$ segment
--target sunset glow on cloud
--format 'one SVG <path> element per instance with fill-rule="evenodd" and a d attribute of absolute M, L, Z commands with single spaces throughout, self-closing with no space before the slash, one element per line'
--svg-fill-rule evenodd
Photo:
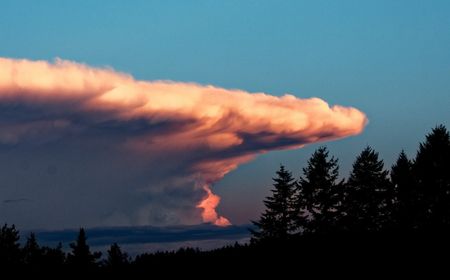
<path fill-rule="evenodd" d="M 163 183 L 148 186 L 145 192 L 155 192 L 155 188 L 162 188 L 164 193 L 166 187 L 193 185 L 192 190 L 202 193 L 201 197 L 191 208 L 200 210 L 203 221 L 223 226 L 231 224 L 226 218 L 219 215 L 215 210 L 221 198 L 212 193 L 211 186 L 240 164 L 250 161 L 257 155 L 273 150 L 296 149 L 306 144 L 342 138 L 361 133 L 367 121 L 366 116 L 356 108 L 329 105 L 319 98 L 300 99 L 292 95 L 279 97 L 261 93 L 250 93 L 240 90 L 233 90 L 195 84 L 166 81 L 139 81 L 128 75 L 106 68 L 95 68 L 86 65 L 58 59 L 54 62 L 24 60 L 0 58 L 0 105 L 9 108 L 20 108 L 19 112 L 14 109 L 0 121 L 0 145 L 45 145 L 54 141 L 82 138 L 93 143 L 96 133 L 104 131 L 115 131 L 113 137 L 106 134 L 111 143 L 105 143 L 112 151 L 142 158 L 144 162 L 160 162 L 177 169 L 169 174 Z M 146 211 L 144 206 L 140 211 Z"/>

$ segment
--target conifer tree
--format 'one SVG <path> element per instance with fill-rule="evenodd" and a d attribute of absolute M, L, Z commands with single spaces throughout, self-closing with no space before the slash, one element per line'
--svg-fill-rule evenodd
<path fill-rule="evenodd" d="M 97 252 L 91 253 L 89 245 L 87 244 L 87 240 L 85 232 L 83 228 L 80 229 L 76 242 L 70 244 L 72 251 L 68 256 L 67 260 L 70 265 L 75 267 L 84 268 L 92 268 L 97 266 L 97 259 L 99 259 L 102 253 Z"/>
<path fill-rule="evenodd" d="M 388 171 L 384 170 L 384 165 L 383 161 L 379 159 L 379 154 L 370 147 L 366 147 L 358 156 L 353 165 L 353 168 L 345 188 L 345 202 L 343 207 L 345 214 L 343 225 L 349 230 L 355 232 L 371 232 L 381 230 L 386 224 L 391 214 L 390 212 L 393 201 L 393 188 L 388 178 Z"/>
<path fill-rule="evenodd" d="M 276 240 L 280 241 L 284 241 L 290 238 L 295 229 L 295 218 L 296 214 L 294 201 L 296 184 L 295 180 L 290 172 L 283 166 L 276 172 L 277 176 L 273 180 L 274 182 L 271 196 L 266 197 L 264 201 L 266 208 L 259 221 L 253 223 L 257 228 L 257 230 L 251 230 L 252 234 L 252 242 L 265 241 L 272 241 Z"/>
<path fill-rule="evenodd" d="M 339 171 L 338 160 L 329 156 L 329 152 L 326 147 L 321 147 L 316 150 L 308 161 L 307 167 L 303 169 L 303 173 L 298 182 L 298 190 L 296 202 L 296 206 L 298 210 L 298 218 L 297 225 L 302 228 L 304 233 L 316 233 L 325 234 L 335 229 L 338 220 L 340 215 L 339 209 L 343 196 L 343 181 L 339 181 Z"/>
<path fill-rule="evenodd" d="M 41 263 L 43 255 L 43 251 L 37 242 L 36 237 L 34 233 L 30 233 L 29 237 L 27 239 L 26 243 L 23 248 L 23 256 L 24 264 L 32 266 L 37 266 L 41 265 Z"/>
<path fill-rule="evenodd" d="M 11 266 L 15 266 L 21 262 L 21 254 L 19 240 L 20 239 L 19 232 L 14 225 L 10 226 L 4 224 L 0 231 L 0 264 L 6 267 Z"/>
<path fill-rule="evenodd" d="M 120 247 L 117 243 L 113 243 L 110 247 L 110 248 L 107 252 L 107 258 L 105 263 L 106 267 L 115 269 L 119 269 L 124 267 L 125 266 L 129 263 L 129 259 L 127 254 L 123 252 L 122 251 Z"/>
<path fill-rule="evenodd" d="M 421 143 L 417 153 L 413 169 L 420 193 L 418 206 L 421 210 L 421 214 L 418 220 L 419 225 L 425 229 L 429 229 L 438 227 L 448 229 L 450 225 L 450 136 L 448 131 L 442 124 L 433 129 L 431 133 L 427 135 L 424 143 Z"/>
<path fill-rule="evenodd" d="M 64 266 L 66 262 L 66 255 L 63 250 L 61 242 L 59 242 L 59 244 L 54 248 L 52 248 L 45 246 L 42 247 L 43 255 L 43 266 L 55 268 Z"/>
<path fill-rule="evenodd" d="M 394 187 L 395 197 L 395 203 L 393 212 L 392 223 L 393 228 L 397 230 L 402 230 L 404 231 L 414 229 L 413 221 L 417 214 L 417 208 L 416 206 L 418 194 L 412 171 L 413 163 L 408 158 L 404 151 L 402 150 L 397 160 L 392 167 L 390 175 L 392 183 Z"/>

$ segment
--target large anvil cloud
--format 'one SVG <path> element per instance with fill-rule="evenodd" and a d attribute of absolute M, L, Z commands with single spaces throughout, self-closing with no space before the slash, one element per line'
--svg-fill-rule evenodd
<path fill-rule="evenodd" d="M 211 191 L 210 186 L 240 164 L 251 160 L 257 155 L 273 150 L 294 149 L 310 143 L 341 138 L 361 133 L 367 121 L 363 113 L 351 107 L 331 106 L 319 98 L 300 99 L 292 95 L 277 97 L 262 93 L 251 93 L 195 84 L 166 81 L 139 81 L 109 68 L 94 68 L 86 65 L 59 59 L 53 62 L 0 58 L 0 148 L 15 154 L 16 159 L 24 150 L 26 162 L 39 162 L 38 155 L 55 155 L 50 159 L 44 156 L 41 162 L 53 179 L 46 179 L 34 173 L 30 175 L 36 184 L 42 179 L 45 185 L 56 180 L 61 187 L 56 190 L 30 190 L 31 195 L 12 178 L 6 180 L 17 184 L 1 194 L 9 199 L 18 199 L 13 196 L 31 197 L 29 203 L 41 200 L 58 191 L 62 194 L 49 205 L 63 208 L 69 218 L 71 212 L 79 211 L 76 201 L 83 200 L 87 207 L 100 208 L 98 219 L 129 220 L 133 223 L 153 223 L 155 219 L 167 223 L 173 222 L 188 223 L 198 216 L 205 221 L 225 226 L 230 222 L 215 211 L 220 198 Z M 71 190 L 79 188 L 74 180 L 89 186 L 87 190 Z M 98 190 L 96 199 L 86 198 L 90 192 L 94 193 Z M 84 182 L 80 177 L 92 178 L 96 183 Z M 117 178 L 109 181 L 106 186 L 103 177 Z M 114 200 L 113 206 L 101 201 Z M 151 215 L 158 212 L 157 219 Z M 65 182 L 72 176 L 76 179 Z"/>

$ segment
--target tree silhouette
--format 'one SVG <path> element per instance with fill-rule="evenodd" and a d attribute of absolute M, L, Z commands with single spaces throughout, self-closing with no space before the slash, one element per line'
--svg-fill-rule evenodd
<path fill-rule="evenodd" d="M 30 233 L 29 238 L 28 236 L 27 241 L 23 248 L 23 252 L 24 264 L 27 265 L 36 267 L 41 265 L 42 260 L 43 256 L 43 250 L 42 250 L 37 242 L 36 237 L 34 233 Z"/>
<path fill-rule="evenodd" d="M 129 258 L 127 254 L 123 252 L 122 251 L 120 247 L 117 243 L 113 243 L 110 247 L 110 248 L 107 252 L 107 258 L 105 262 L 105 266 L 109 268 L 118 269 L 122 268 L 128 264 L 129 264 Z"/>
<path fill-rule="evenodd" d="M 6 267 L 16 266 L 16 265 L 20 264 L 21 260 L 21 253 L 19 241 L 20 237 L 19 232 L 14 225 L 10 226 L 4 224 L 0 232 L 0 264 Z"/>
<path fill-rule="evenodd" d="M 408 158 L 404 151 L 402 150 L 393 166 L 392 166 L 390 175 L 392 184 L 394 185 L 395 199 L 395 203 L 392 220 L 392 227 L 396 230 L 407 231 L 415 228 L 414 223 L 415 217 L 417 217 L 417 199 L 419 194 L 416 185 L 412 172 L 413 164 Z"/>
<path fill-rule="evenodd" d="M 337 212 L 343 197 L 343 181 L 338 181 L 339 171 L 338 160 L 333 157 L 329 158 L 329 152 L 326 147 L 321 147 L 314 152 L 309 160 L 306 168 L 303 168 L 303 173 L 298 182 L 298 191 L 296 201 L 296 206 L 298 210 L 298 220 L 297 225 L 303 228 L 304 233 L 318 233 L 323 234 L 328 233 L 334 229 L 341 213 Z"/>
<path fill-rule="evenodd" d="M 251 230 L 252 236 L 252 242 L 280 240 L 284 241 L 287 240 L 296 228 L 295 224 L 296 216 L 294 196 L 295 195 L 296 183 L 290 172 L 286 170 L 284 166 L 280 166 L 280 169 L 276 172 L 277 177 L 273 178 L 274 184 L 273 183 L 274 189 L 271 190 L 272 195 L 267 197 L 264 201 L 266 208 L 265 212 L 261 216 L 259 221 L 252 223 L 259 229 L 255 230 Z"/>
<path fill-rule="evenodd" d="M 48 247 L 46 246 L 42 247 L 43 255 L 43 266 L 53 268 L 58 267 L 62 267 L 66 262 L 66 255 L 62 249 L 62 245 L 60 242 L 57 247 L 53 248 Z"/>
<path fill-rule="evenodd" d="M 448 229 L 450 225 L 450 136 L 448 131 L 442 124 L 433 129 L 431 133 L 427 135 L 424 143 L 421 143 L 417 153 L 413 169 L 421 195 L 419 197 L 419 202 L 417 206 L 421 209 L 419 225 L 425 228 L 439 230 L 435 227 Z"/>
<path fill-rule="evenodd" d="M 93 268 L 97 266 L 97 259 L 101 258 L 101 253 L 97 252 L 91 253 L 90 249 L 87 243 L 87 240 L 85 232 L 83 228 L 80 228 L 78 236 L 76 242 L 70 244 L 72 251 L 68 256 L 67 260 L 69 265 L 80 268 Z"/>
<path fill-rule="evenodd" d="M 350 176 L 346 185 L 345 199 L 343 208 L 346 214 L 343 219 L 345 228 L 354 232 L 378 231 L 382 228 L 389 217 L 393 198 L 393 189 L 388 177 L 388 171 L 384 170 L 384 166 L 383 161 L 378 159 L 378 153 L 374 151 L 371 147 L 366 147 L 355 160 Z"/>

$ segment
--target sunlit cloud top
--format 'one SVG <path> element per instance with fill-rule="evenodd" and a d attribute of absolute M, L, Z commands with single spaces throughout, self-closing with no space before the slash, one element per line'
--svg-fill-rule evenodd
<path fill-rule="evenodd" d="M 177 173 L 166 173 L 159 183 L 148 187 L 151 193 L 156 186 L 182 187 L 188 184 L 203 194 L 191 208 L 199 210 L 204 221 L 226 226 L 230 222 L 214 210 L 221 199 L 210 191 L 211 185 L 242 163 L 247 162 L 259 154 L 274 150 L 299 148 L 306 144 L 342 138 L 361 133 L 367 121 L 366 116 L 356 108 L 329 105 L 319 98 L 301 99 L 289 94 L 279 97 L 261 93 L 250 93 L 240 90 L 223 89 L 218 87 L 168 81 L 139 81 L 128 75 L 109 68 L 96 68 L 77 63 L 59 59 L 53 62 L 0 58 L 0 106 L 7 108 L 20 108 L 20 110 L 7 110 L 0 120 L 0 145 L 44 145 L 52 142 L 79 137 L 88 142 L 97 131 L 120 130 L 120 137 L 117 133 L 103 144 L 118 153 L 134 154 L 149 163 L 163 157 L 169 167 L 172 163 L 178 167 Z"/>

